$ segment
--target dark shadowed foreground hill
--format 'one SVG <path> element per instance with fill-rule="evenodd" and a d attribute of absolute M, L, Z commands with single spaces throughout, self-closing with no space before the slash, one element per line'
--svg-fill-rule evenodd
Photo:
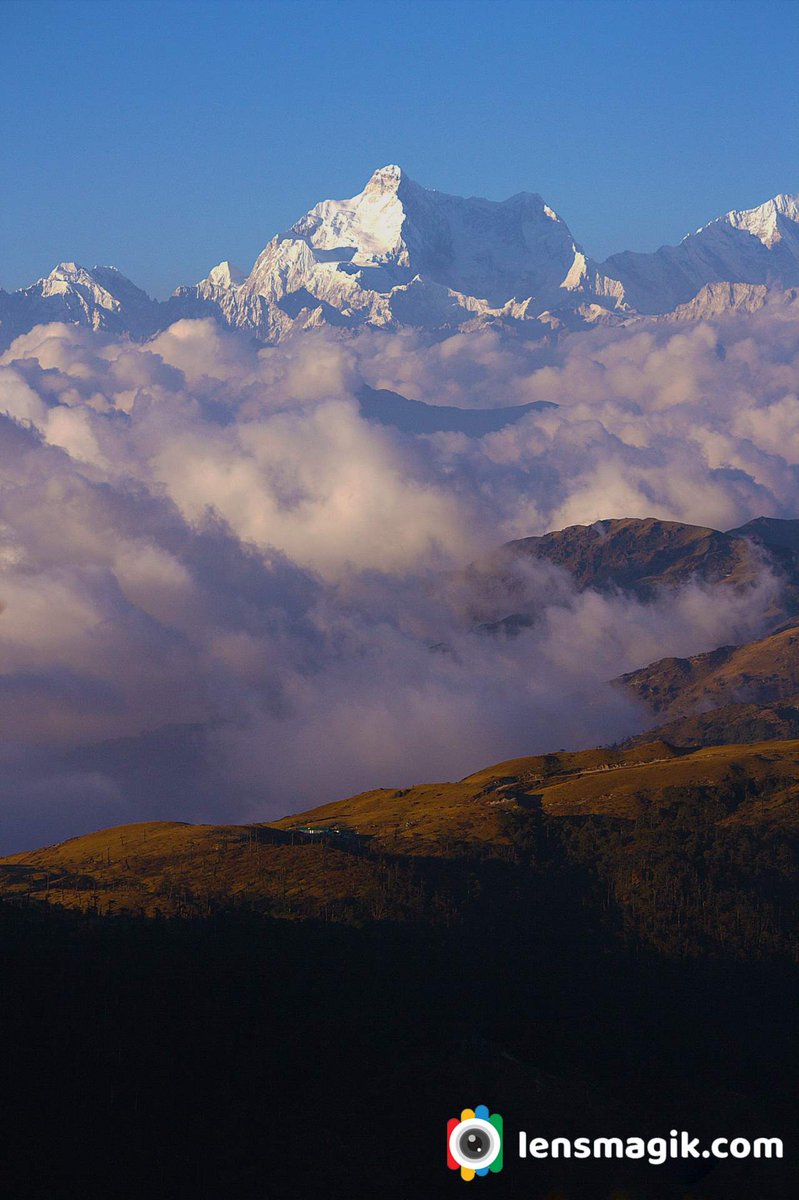
<path fill-rule="evenodd" d="M 796 934 L 798 741 L 680 752 L 665 744 L 512 760 L 456 783 L 368 793 L 266 826 L 195 826 L 167 822 L 121 827 L 1 861 L 0 940 L 4 985 L 0 997 L 4 1044 L 4 1179 L 14 1197 L 164 1196 L 176 1200 L 253 1200 L 257 1197 L 446 1197 L 463 1185 L 445 1169 L 443 1132 L 449 1115 L 481 1102 L 502 1113 L 509 1136 L 505 1169 L 491 1184 L 497 1194 L 536 1200 L 789 1200 L 792 1162 L 521 1162 L 514 1156 L 515 1129 L 542 1136 L 663 1136 L 676 1127 L 697 1136 L 782 1136 L 791 1153 L 796 1125 Z"/>

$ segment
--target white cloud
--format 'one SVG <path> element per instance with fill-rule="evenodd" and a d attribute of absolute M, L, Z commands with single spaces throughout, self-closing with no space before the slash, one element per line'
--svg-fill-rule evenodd
<path fill-rule="evenodd" d="M 574 335 L 553 346 L 525 342 L 490 331 L 429 344 L 413 335 L 313 333 L 261 350 L 206 321 L 180 322 L 145 346 L 67 326 L 43 326 L 16 340 L 0 363 L 0 604 L 0 713 L 9 754 L 4 788 L 23 842 L 46 836 L 57 804 L 46 783 L 54 779 L 79 823 L 102 809 L 155 816 L 262 817 L 367 787 L 461 774 L 506 756 L 616 738 L 637 728 L 641 714 L 604 686 L 607 678 L 664 654 L 693 652 L 756 633 L 776 585 L 765 575 L 757 594 L 692 587 L 662 603 L 576 593 L 560 574 L 540 565 L 513 581 L 541 613 L 535 626 L 513 641 L 479 636 L 470 625 L 508 615 L 515 600 L 498 582 L 492 595 L 474 592 L 456 569 L 507 539 L 613 516 L 656 516 L 727 528 L 760 514 L 797 516 L 799 325 L 769 311 L 754 316 L 688 326 L 657 324 Z M 544 400 L 558 404 L 480 439 L 452 433 L 415 437 L 361 419 L 356 394 L 363 381 L 435 403 L 496 406 Z M 91 780 L 92 804 L 79 805 L 64 778 Z M 150 764 L 148 787 L 136 779 L 142 760 Z M 119 738 L 140 739 L 116 749 L 98 745 Z"/>

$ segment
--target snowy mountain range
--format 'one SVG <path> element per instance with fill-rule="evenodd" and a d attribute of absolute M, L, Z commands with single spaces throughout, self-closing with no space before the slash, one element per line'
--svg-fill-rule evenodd
<path fill-rule="evenodd" d="M 145 338 L 183 317 L 210 317 L 268 343 L 278 341 L 294 330 L 326 325 L 353 329 L 414 327 L 437 333 L 498 324 L 536 336 L 553 329 L 625 322 L 647 314 L 690 320 L 738 308 L 751 311 L 766 303 L 796 298 L 792 290 L 799 287 L 799 195 L 780 195 L 755 208 L 727 213 L 685 238 L 677 247 L 665 246 L 651 254 L 622 252 L 600 263 L 586 256 L 563 220 L 535 193 L 520 193 L 503 202 L 457 197 L 419 186 L 397 165 L 377 169 L 361 192 L 349 200 L 320 202 L 285 232 L 272 237 L 248 276 L 223 261 L 196 285 L 179 287 L 167 301 L 155 301 L 112 267 L 85 268 L 67 261 L 26 289 L 0 293 L 0 348 L 38 323 L 64 321 Z"/>

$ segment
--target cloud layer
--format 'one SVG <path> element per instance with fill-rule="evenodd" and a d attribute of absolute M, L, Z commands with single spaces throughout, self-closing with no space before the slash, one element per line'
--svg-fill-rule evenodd
<path fill-rule="evenodd" d="M 206 321 L 180 322 L 148 344 L 138 345 L 62 325 L 43 326 L 18 339 L 0 359 L 0 693 L 3 850 L 102 824 L 142 818 L 263 819 L 364 788 L 456 776 L 502 757 L 613 739 L 640 728 L 642 714 L 605 687 L 607 678 L 668 653 L 691 653 L 756 633 L 777 582 L 765 576 L 754 596 L 694 585 L 652 604 L 575 592 L 560 573 L 540 565 L 521 581 L 540 619 L 520 637 L 508 641 L 474 632 L 475 616 L 495 620 L 513 610 L 506 589 L 474 595 L 459 568 L 511 538 L 608 517 L 653 516 L 729 528 L 757 515 L 796 516 L 799 445 L 799 321 L 789 308 L 683 326 L 653 323 L 577 335 L 546 347 L 486 331 L 429 344 L 409 334 L 304 334 L 278 347 L 260 349 Z M 545 399 L 558 405 L 480 439 L 446 433 L 414 437 L 361 419 L 356 394 L 364 382 L 434 403 L 490 408 Z"/>

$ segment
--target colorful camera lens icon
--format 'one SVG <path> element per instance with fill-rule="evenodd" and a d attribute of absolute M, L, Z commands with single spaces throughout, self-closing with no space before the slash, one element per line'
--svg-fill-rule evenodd
<path fill-rule="evenodd" d="M 473 1109 L 463 1109 L 460 1118 L 452 1118 L 447 1123 L 447 1165 L 452 1170 L 460 1170 L 462 1180 L 471 1181 L 476 1176 L 484 1176 L 501 1171 L 503 1164 L 503 1118 L 497 1113 L 490 1114 L 486 1105 L 480 1105 Z"/>

